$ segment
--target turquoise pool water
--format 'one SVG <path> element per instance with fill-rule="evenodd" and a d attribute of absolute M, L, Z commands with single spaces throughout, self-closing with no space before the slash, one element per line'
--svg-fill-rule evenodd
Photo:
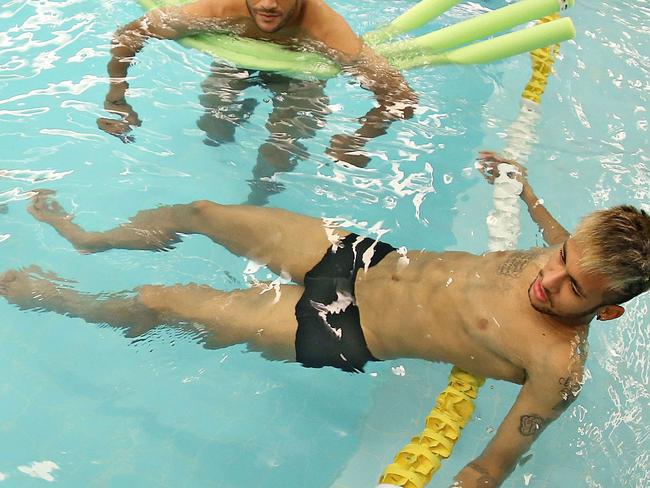
<path fill-rule="evenodd" d="M 164 329 L 133 343 L 114 331 L 50 313 L 23 312 L 0 300 L 0 433 L 0 486 L 33 487 L 51 480 L 64 487 L 261 487 L 358 488 L 372 485 L 393 454 L 417 431 L 445 382 L 450 367 L 410 360 L 375 364 L 368 375 L 348 375 L 332 369 L 311 370 L 292 364 L 272 363 L 239 347 L 207 352 L 191 337 Z M 37 264 L 77 282 L 80 289 L 92 292 L 124 290 L 146 283 L 198 282 L 229 290 L 270 276 L 200 237 L 190 237 L 170 253 L 118 252 L 81 256 L 51 229 L 33 220 L 25 211 L 27 192 L 40 187 L 54 188 L 81 224 L 97 230 L 118 224 L 142 208 L 206 198 L 229 204 L 245 202 L 258 148 L 267 136 L 263 125 L 270 110 L 269 93 L 254 87 L 246 94 L 259 102 L 250 119 L 238 129 L 234 143 L 216 147 L 204 143 L 205 134 L 199 129 L 201 84 L 210 73 L 211 59 L 170 42 L 151 42 L 132 70 L 131 101 L 145 123 L 135 133 L 136 143 L 126 145 L 98 130 L 94 120 L 101 115 L 109 41 L 115 27 L 141 14 L 134 1 L 6 1 L 0 9 L 0 248 L 3 269 Z M 477 149 L 503 147 L 504 132 L 517 115 L 521 91 L 530 73 L 529 58 L 522 56 L 487 66 L 430 68 L 408 72 L 408 80 L 421 96 L 421 108 L 414 119 L 394 125 L 387 135 L 370 143 L 373 160 L 365 170 L 332 165 L 323 153 L 328 140 L 368 110 L 373 100 L 353 79 L 337 78 L 326 85 L 332 111 L 322 129 L 305 144 L 311 156 L 275 178 L 285 189 L 269 197 L 271 206 L 348 220 L 358 229 L 387 229 L 386 240 L 412 248 L 486 250 L 485 219 L 491 204 L 491 189 L 472 168 Z M 529 166 L 529 179 L 552 212 L 569 228 L 592 209 L 628 202 L 650 209 L 650 176 L 648 170 L 648 8 L 641 0 L 625 2 L 587 0 L 569 10 L 579 32 L 575 41 L 565 43 L 542 104 L 542 116 Z M 595 324 L 591 336 L 588 383 L 570 410 L 547 430 L 504 487 L 648 487 L 648 295 L 629 302 L 626 315 L 615 323 Z M 454 474 L 483 448 L 514 399 L 517 387 L 489 380 L 478 401 L 477 416 L 431 486 L 447 486 Z M 375 25 L 380 10 L 390 19 L 414 1 L 331 1 L 359 33 Z M 434 25 L 446 25 L 505 2 L 460 4 Z M 521 246 L 542 243 L 533 224 L 523 219 Z"/>

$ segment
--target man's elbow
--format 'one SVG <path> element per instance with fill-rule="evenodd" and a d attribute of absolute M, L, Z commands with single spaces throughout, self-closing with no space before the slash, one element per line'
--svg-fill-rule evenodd
<path fill-rule="evenodd" d="M 125 56 L 132 55 L 140 50 L 148 38 L 152 37 L 143 18 L 141 18 L 118 29 L 113 36 L 111 52 L 114 55 Z"/>
<path fill-rule="evenodd" d="M 176 31 L 168 25 L 167 19 L 170 14 L 162 10 L 153 10 L 144 16 L 125 25 L 117 30 L 113 38 L 113 43 L 114 49 L 121 47 L 137 53 L 143 46 L 146 41 L 151 38 L 164 39 L 175 39 L 177 35 Z"/>

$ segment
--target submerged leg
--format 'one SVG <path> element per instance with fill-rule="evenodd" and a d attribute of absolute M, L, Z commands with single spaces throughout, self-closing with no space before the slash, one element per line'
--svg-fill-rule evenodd
<path fill-rule="evenodd" d="M 269 135 L 266 141 L 259 149 L 256 165 L 253 170 L 253 177 L 249 183 L 251 190 L 247 203 L 254 205 L 263 205 L 268 203 L 268 196 L 281 192 L 283 187 L 272 179 L 276 173 L 292 171 L 298 161 L 308 159 L 309 155 L 302 141 L 314 137 L 318 129 L 324 126 L 326 117 L 330 113 L 329 100 L 324 91 L 324 82 L 316 81 L 297 80 L 274 74 L 263 74 L 263 80 L 272 93 L 273 110 L 269 115 L 266 125 Z"/>
<path fill-rule="evenodd" d="M 200 103 L 205 109 L 205 113 L 197 120 L 197 126 L 207 134 L 204 142 L 209 145 L 218 146 L 225 143 L 234 141 L 236 128 L 251 116 L 258 101 L 251 97 L 240 101 L 240 94 L 247 88 L 255 84 L 248 71 L 220 64 L 214 64 L 210 75 L 201 85 L 203 93 L 199 98 Z"/>
<path fill-rule="evenodd" d="M 223 292 L 204 285 L 191 284 L 170 286 L 145 286 L 141 288 L 139 300 L 150 309 L 174 322 L 191 323 L 202 331 L 206 348 L 218 348 L 238 344 L 246 344 L 249 349 L 261 352 L 264 357 L 276 360 L 295 361 L 295 340 L 297 325 L 295 314 L 295 307 L 304 290 L 300 285 L 283 285 L 267 288 L 257 287 L 249 289 Z"/>
<path fill-rule="evenodd" d="M 345 236 L 348 232 L 326 227 L 321 220 L 278 209 L 232 205 L 221 205 L 208 201 L 199 201 L 188 204 L 161 207 L 140 212 L 126 223 L 104 232 L 89 232 L 73 222 L 73 217 L 64 210 L 53 197 L 53 191 L 40 191 L 33 199 L 29 210 L 37 219 L 49 224 L 81 252 L 98 252 L 110 249 L 137 249 L 158 251 L 170 248 L 181 239 L 179 234 L 203 234 L 236 254 L 266 265 L 277 274 L 288 273 L 294 281 L 302 282 L 305 274 L 320 261 L 328 247 L 339 238 Z"/>
<path fill-rule="evenodd" d="M 140 212 L 127 223 L 105 232 L 89 232 L 73 222 L 73 216 L 65 211 L 54 197 L 55 192 L 48 190 L 38 190 L 36 195 L 32 199 L 28 210 L 36 219 L 49 224 L 78 250 L 85 253 L 99 252 L 115 248 L 126 249 L 159 251 L 172 248 L 174 244 L 180 241 L 178 233 L 190 232 L 186 219 L 188 211 L 183 212 L 183 206 L 162 207 L 149 211 Z"/>
<path fill-rule="evenodd" d="M 139 336 L 162 322 L 159 314 L 143 305 L 138 299 L 136 294 L 95 295 L 81 293 L 69 287 L 64 281 L 52 274 L 44 272 L 36 266 L 21 270 L 10 270 L 0 275 L 0 294 L 9 302 L 25 310 L 37 310 L 52 311 L 63 315 L 80 318 L 92 323 L 99 323 L 125 329 L 128 337 Z"/>
<path fill-rule="evenodd" d="M 0 276 L 0 293 L 6 300 L 22 309 L 52 311 L 63 315 L 80 318 L 92 323 L 106 324 L 113 327 L 125 329 L 128 337 L 138 336 L 159 325 L 185 326 L 192 325 L 201 335 L 207 348 L 218 348 L 238 344 L 247 344 L 250 349 L 260 351 L 268 359 L 295 360 L 295 334 L 297 327 L 295 315 L 295 306 L 303 291 L 302 287 L 294 285 L 285 285 L 265 291 L 259 288 L 224 292 L 200 285 L 153 286 L 147 285 L 129 294 L 97 295 L 79 293 L 36 267 L 25 270 L 6 272 Z"/>

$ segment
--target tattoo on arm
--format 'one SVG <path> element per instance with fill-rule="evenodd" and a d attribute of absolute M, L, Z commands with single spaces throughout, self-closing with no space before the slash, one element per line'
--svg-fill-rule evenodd
<path fill-rule="evenodd" d="M 529 263 L 535 259 L 541 254 L 541 250 L 528 250 L 530 251 L 518 252 L 512 252 L 501 265 L 497 268 L 497 274 L 510 277 L 518 277 L 526 266 Z"/>
<path fill-rule="evenodd" d="M 534 414 L 529 415 L 524 415 L 520 417 L 520 422 L 519 431 L 521 435 L 526 436 L 531 436 L 538 435 L 545 426 L 546 422 L 541 416 Z"/>
<path fill-rule="evenodd" d="M 576 398 L 581 389 L 582 383 L 572 376 L 567 376 L 559 379 L 559 383 L 562 387 L 560 391 L 562 398 L 563 399 L 553 407 L 553 410 L 558 411 L 562 411 L 569 407 Z"/>
<path fill-rule="evenodd" d="M 469 467 L 481 475 L 477 480 L 476 484 L 476 488 L 497 488 L 497 482 L 495 478 L 491 476 L 487 470 L 480 465 L 472 461 L 468 466 Z"/>

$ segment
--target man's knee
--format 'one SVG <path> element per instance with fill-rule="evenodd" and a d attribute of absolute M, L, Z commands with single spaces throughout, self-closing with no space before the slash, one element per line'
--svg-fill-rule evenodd
<path fill-rule="evenodd" d="M 220 211 L 226 207 L 209 200 L 198 200 L 189 204 L 188 220 L 184 225 L 193 232 L 205 233 L 210 231 L 215 222 L 219 222 Z"/>
<path fill-rule="evenodd" d="M 163 287 L 159 285 L 143 285 L 136 290 L 137 293 L 136 298 L 137 303 L 152 312 L 158 313 L 163 312 L 164 300 L 161 300 L 161 294 L 160 292 Z"/>
<path fill-rule="evenodd" d="M 192 216 L 201 217 L 213 212 L 223 206 L 212 201 L 208 200 L 198 200 L 190 203 L 190 207 Z"/>

